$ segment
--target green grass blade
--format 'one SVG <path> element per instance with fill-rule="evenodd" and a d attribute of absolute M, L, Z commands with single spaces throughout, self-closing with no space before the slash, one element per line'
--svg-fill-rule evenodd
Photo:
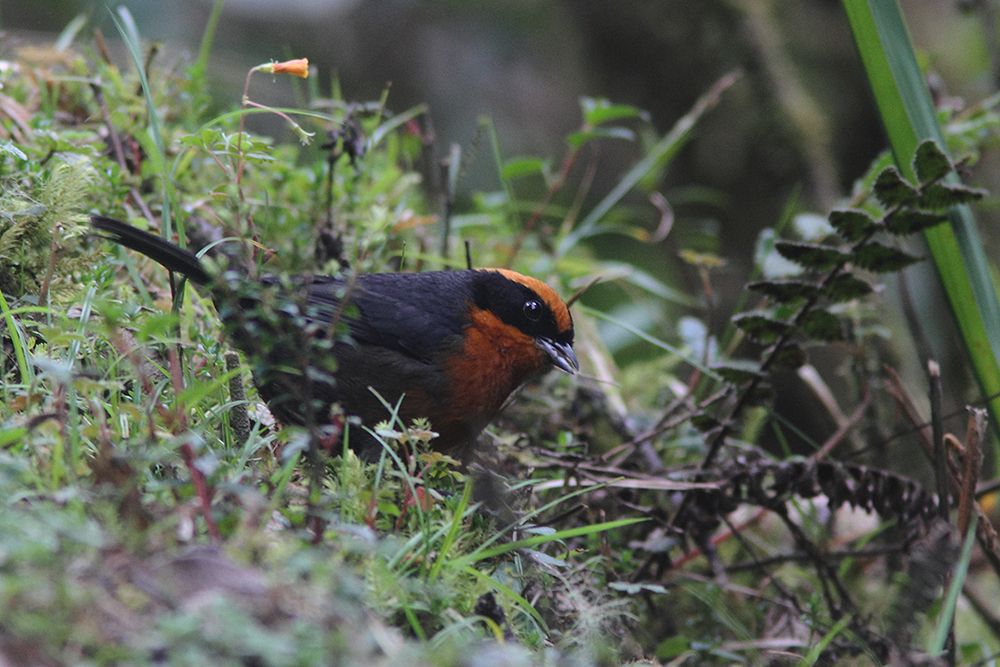
<path fill-rule="evenodd" d="M 208 380 L 196 382 L 185 388 L 177 397 L 177 403 L 184 409 L 189 409 L 194 407 L 205 398 L 225 385 L 234 377 L 240 373 L 241 368 L 235 368 L 215 377 L 209 381 Z"/>
<path fill-rule="evenodd" d="M 813 646 L 806 656 L 798 663 L 799 667 L 810 667 L 818 662 L 829 645 L 847 626 L 852 619 L 850 616 L 844 616 L 821 638 L 820 642 Z"/>
<path fill-rule="evenodd" d="M 20 376 L 20 383 L 26 386 L 30 385 L 34 379 L 33 368 L 27 361 L 27 343 L 24 338 L 23 333 L 16 321 L 1 290 L 0 292 L 0 311 L 11 341 Z"/>
<path fill-rule="evenodd" d="M 912 156 L 921 141 L 934 138 L 942 148 L 946 148 L 924 80 L 916 60 L 908 33 L 897 2 L 893 0 L 844 0 L 844 6 L 884 124 L 895 160 L 902 173 L 913 179 Z M 1000 306 L 982 241 L 979 236 L 971 210 L 966 206 L 958 206 L 950 212 L 950 224 L 937 226 L 924 232 L 924 238 L 950 305 L 983 396 L 996 396 L 988 404 L 994 428 L 1000 425 L 1000 347 Z"/>
<path fill-rule="evenodd" d="M 469 505 L 471 498 L 473 484 L 471 480 L 467 480 L 465 486 L 463 493 L 458 505 L 455 509 L 453 518 L 451 524 L 443 542 L 437 553 L 437 557 L 429 573 L 428 578 L 432 581 L 438 577 L 452 547 L 457 537 L 466 513 L 466 509 Z"/>
<path fill-rule="evenodd" d="M 958 599 L 967 576 L 976 534 L 977 518 L 974 514 L 965 535 L 961 552 L 945 598 L 941 614 L 938 619 L 928 650 L 929 656 L 938 656 L 942 654 L 952 625 Z"/>
<path fill-rule="evenodd" d="M 215 0 L 208 21 L 206 22 L 199 48 L 198 56 L 193 67 L 192 76 L 193 82 L 199 85 L 204 85 L 204 74 L 207 70 L 209 58 L 216 34 L 218 24 L 224 4 L 224 0 Z"/>
<path fill-rule="evenodd" d="M 595 524 L 582 526 L 554 532 L 550 534 L 537 535 L 486 549 L 480 549 L 465 556 L 454 560 L 450 565 L 457 568 L 468 566 L 477 562 L 519 549 L 580 536 L 590 535 L 623 527 L 646 521 L 646 518 L 628 518 Z"/>
<path fill-rule="evenodd" d="M 369 143 L 369 147 L 373 147 L 378 145 L 388 136 L 411 120 L 415 119 L 428 112 L 429 107 L 425 104 L 419 104 L 399 114 L 394 115 L 376 128 L 372 133 Z M 300 114 L 303 110 L 295 110 Z"/>
<path fill-rule="evenodd" d="M 162 193 L 162 236 L 171 241 L 172 231 L 171 203 L 173 194 L 172 181 L 167 167 L 165 143 L 161 124 L 144 66 L 139 33 L 133 17 L 126 7 L 119 5 L 112 18 L 126 46 L 139 77 L 149 117 L 149 132 L 154 150 L 148 150 L 149 158 L 153 161 L 160 176 Z M 178 226 L 178 240 L 181 247 L 185 245 L 184 227 Z"/>
<path fill-rule="evenodd" d="M 509 586 L 486 573 L 469 566 L 464 569 L 466 573 L 481 580 L 516 604 L 528 614 L 539 626 L 546 634 L 550 631 L 544 619 L 541 615 L 529 601 L 519 594 Z"/>
<path fill-rule="evenodd" d="M 89 17 L 85 14 L 78 14 L 62 31 L 55 42 L 54 47 L 57 52 L 65 52 L 72 44 L 82 29 L 87 23 Z"/>

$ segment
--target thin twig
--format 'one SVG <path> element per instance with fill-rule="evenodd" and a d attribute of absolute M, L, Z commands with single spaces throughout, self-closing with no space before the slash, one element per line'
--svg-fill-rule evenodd
<path fill-rule="evenodd" d="M 722 517 L 722 520 L 730 531 L 735 539 L 749 555 L 752 560 L 760 566 L 762 572 L 764 568 L 762 562 L 757 556 L 753 547 L 743 535 L 742 531 L 732 524 L 728 517 Z M 780 581 L 777 577 L 769 577 L 769 585 L 776 589 L 781 596 L 789 601 L 790 605 L 799 608 L 798 600 Z M 731 568 L 727 568 L 727 572 L 732 572 Z M 800 613 L 803 611 L 799 609 Z"/>
<path fill-rule="evenodd" d="M 448 259 L 450 254 L 450 240 L 452 229 L 452 220 L 455 202 L 455 181 L 452 177 L 461 161 L 461 146 L 454 142 L 450 147 L 448 156 L 440 161 L 439 167 L 443 186 L 442 191 L 443 198 L 442 205 L 442 224 L 441 239 L 439 251 L 442 258 Z"/>
<path fill-rule="evenodd" d="M 784 507 L 774 509 L 775 514 L 781 519 L 797 544 L 809 555 L 819 577 L 829 612 L 834 619 L 838 619 L 846 612 L 856 619 L 859 614 L 858 609 L 835 569 L 828 564 L 823 555 L 810 540 L 801 529 L 790 517 Z M 834 598 L 829 588 L 830 583 L 836 589 L 841 605 Z M 842 605 L 846 606 L 845 610 Z"/>
<path fill-rule="evenodd" d="M 760 522 L 768 513 L 767 509 L 762 508 L 741 524 L 732 529 L 720 532 L 712 537 L 712 543 L 716 545 L 724 542 L 728 540 L 733 536 L 734 532 L 741 533 L 751 526 Z M 671 563 L 671 571 L 679 570 L 687 563 L 701 556 L 702 552 L 700 547 L 689 550 Z"/>
<path fill-rule="evenodd" d="M 939 510 L 943 521 L 948 522 L 949 502 L 949 493 L 947 463 L 947 456 L 945 448 L 942 415 L 943 410 L 942 406 L 943 396 L 940 368 L 936 360 L 930 359 L 926 362 L 930 389 L 929 392 L 931 415 L 932 446 L 936 487 L 939 500 Z"/>
<path fill-rule="evenodd" d="M 994 478 L 994 479 L 983 482 L 977 486 L 975 494 L 977 500 L 994 493 L 1000 489 L 1000 478 Z"/>
<path fill-rule="evenodd" d="M 99 28 L 95 28 L 94 33 L 95 42 L 98 53 L 103 61 L 104 60 L 106 64 L 113 65 L 113 62 L 101 29 Z"/>
<path fill-rule="evenodd" d="M 650 441 L 657 436 L 690 420 L 693 415 L 701 412 L 729 395 L 728 389 L 723 389 L 708 397 L 702 401 L 695 407 L 690 406 L 688 401 L 682 400 L 677 400 L 668 405 L 660 419 L 654 427 L 637 435 L 630 440 L 620 444 L 600 456 L 601 461 L 610 461 L 614 465 L 621 465 L 642 444 Z M 686 407 L 690 408 L 678 414 L 677 411 Z"/>
<path fill-rule="evenodd" d="M 817 450 L 813 456 L 813 460 L 820 461 L 829 455 L 832 451 L 851 431 L 861 420 L 870 406 L 872 401 L 871 393 L 866 385 L 861 402 L 851 415 L 845 419 L 835 433 Z"/>
<path fill-rule="evenodd" d="M 895 545 L 852 549 L 831 550 L 824 553 L 825 557 L 836 561 L 850 559 L 863 559 L 883 557 L 883 556 L 903 553 L 909 548 L 904 543 Z M 761 570 L 771 566 L 792 562 L 810 561 L 811 555 L 802 551 L 797 551 L 753 560 L 729 565 L 727 569 L 731 572 Z"/>
<path fill-rule="evenodd" d="M 980 409 L 970 409 L 962 463 L 961 489 L 959 494 L 957 523 L 959 535 L 963 535 L 967 533 L 973 505 L 975 501 L 975 491 L 979 479 L 983 457 L 981 449 L 981 444 L 985 435 L 987 415 L 986 410 Z"/>
<path fill-rule="evenodd" d="M 600 274 L 592 278 L 583 286 L 571 295 L 565 302 L 567 308 L 571 307 L 581 296 L 601 281 L 603 277 Z"/>
<path fill-rule="evenodd" d="M 102 84 L 98 81 L 92 81 L 91 86 L 95 99 L 101 112 L 102 120 L 108 131 L 108 135 L 116 161 L 123 173 L 128 173 L 129 171 L 121 140 L 112 122 L 110 111 L 103 93 Z M 141 214 L 152 223 L 155 219 L 152 212 L 149 208 L 137 187 L 133 186 L 129 190 L 129 195 L 133 201 L 139 207 Z"/>
<path fill-rule="evenodd" d="M 865 450 L 877 447 L 883 447 L 899 439 L 912 435 L 919 430 L 930 426 L 929 421 L 919 420 L 908 427 L 900 430 L 870 446 Z M 987 404 L 1000 397 L 1000 392 L 996 392 L 987 396 L 968 401 L 967 405 L 975 407 L 987 405 Z M 967 409 L 963 406 L 942 416 L 945 421 L 951 420 L 962 415 Z"/>
<path fill-rule="evenodd" d="M 549 185 L 545 194 L 519 232 L 509 252 L 502 265 L 507 267 L 511 266 L 522 247 L 528 235 L 532 232 L 559 191 L 564 187 L 573 168 L 580 154 L 580 148 L 570 148 L 564 156 L 558 173 Z"/>
<path fill-rule="evenodd" d="M 924 421 L 898 376 L 893 369 L 886 367 L 886 371 L 890 381 L 885 390 L 895 399 L 912 424 L 920 425 L 916 432 L 920 435 L 919 440 L 928 456 L 932 457 L 932 444 L 930 430 Z M 990 519 L 977 501 L 972 506 L 977 518 L 976 527 L 977 543 L 996 574 L 1000 577 L 1000 538 Z M 961 485 L 959 481 L 959 467 L 949 455 L 948 460 L 951 487 L 956 494 L 960 493 Z"/>

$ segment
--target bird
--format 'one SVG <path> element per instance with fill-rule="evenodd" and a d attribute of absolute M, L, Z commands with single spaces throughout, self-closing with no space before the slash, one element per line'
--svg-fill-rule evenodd
<path fill-rule="evenodd" d="M 526 381 L 554 368 L 572 375 L 580 370 L 574 347 L 574 322 L 567 304 L 544 281 L 504 268 L 356 274 L 352 276 L 292 275 L 260 275 L 255 277 L 228 254 L 203 261 L 186 249 L 122 221 L 94 214 L 90 223 L 96 234 L 148 257 L 210 293 L 226 334 L 249 362 L 258 391 L 272 413 L 280 422 L 310 426 L 329 423 L 335 403 L 350 417 L 346 431 L 349 447 L 365 460 L 377 458 L 383 448 L 370 429 L 395 411 L 404 425 L 425 417 L 436 435 L 431 447 L 468 462 L 482 431 L 496 417 L 512 393 Z"/>

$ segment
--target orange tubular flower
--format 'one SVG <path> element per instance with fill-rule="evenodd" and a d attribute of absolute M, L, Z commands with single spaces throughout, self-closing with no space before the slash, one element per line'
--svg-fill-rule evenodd
<path fill-rule="evenodd" d="M 309 75 L 309 62 L 308 58 L 301 58 L 280 62 L 263 64 L 254 68 L 255 71 L 274 74 L 288 74 L 302 78 L 307 78 Z"/>

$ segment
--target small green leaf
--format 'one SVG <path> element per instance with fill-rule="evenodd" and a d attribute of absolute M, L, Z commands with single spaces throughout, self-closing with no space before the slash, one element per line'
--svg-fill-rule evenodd
<path fill-rule="evenodd" d="M 808 299 L 814 297 L 818 292 L 818 286 L 810 282 L 791 280 L 776 280 L 772 281 L 757 281 L 748 284 L 746 288 L 760 292 L 778 302 L 787 302 L 799 299 Z"/>
<path fill-rule="evenodd" d="M 831 211 L 829 218 L 830 223 L 847 242 L 855 242 L 860 240 L 877 229 L 877 223 L 868 214 L 863 211 L 855 209 L 843 209 Z"/>
<path fill-rule="evenodd" d="M 952 171 L 953 167 L 949 159 L 934 140 L 929 139 L 919 144 L 914 157 L 913 166 L 919 180 L 923 184 L 939 180 Z"/>
<path fill-rule="evenodd" d="M 858 249 L 854 254 L 852 261 L 859 267 L 876 272 L 891 272 L 898 271 L 922 259 L 921 257 L 914 256 L 902 251 L 876 242 L 872 242 Z"/>
<path fill-rule="evenodd" d="M 790 324 L 784 321 L 776 320 L 761 312 L 746 312 L 735 315 L 731 321 L 752 338 L 763 343 L 769 343 L 773 342 L 790 329 Z"/>
<path fill-rule="evenodd" d="M 398 517 L 401 515 L 401 511 L 398 505 L 388 501 L 384 501 L 377 504 L 378 513 L 392 517 Z"/>
<path fill-rule="evenodd" d="M 688 638 L 682 635 L 676 635 L 661 642 L 655 649 L 655 654 L 657 659 L 663 661 L 668 661 L 678 657 L 690 650 L 691 642 Z"/>
<path fill-rule="evenodd" d="M 25 427 L 16 427 L 3 430 L 0 430 L 0 447 L 5 447 L 22 439 L 28 434 L 28 429 Z"/>
<path fill-rule="evenodd" d="M 891 208 L 901 205 L 910 205 L 917 199 L 918 195 L 917 191 L 903 179 L 898 170 L 893 166 L 883 170 L 876 179 L 874 186 L 874 193 L 881 203 L 887 208 Z"/>
<path fill-rule="evenodd" d="M 635 133 L 627 128 L 621 127 L 599 127 L 591 129 L 572 133 L 567 137 L 567 143 L 574 148 L 579 148 L 592 140 L 601 139 L 614 139 L 630 141 L 635 141 Z"/>
<path fill-rule="evenodd" d="M 630 105 L 611 103 L 608 99 L 600 98 L 582 97 L 581 102 L 584 122 L 591 126 L 597 126 L 607 122 L 629 119 L 648 120 L 648 113 L 636 107 Z"/>
<path fill-rule="evenodd" d="M 760 370 L 760 365 L 755 362 L 747 360 L 732 360 L 725 364 L 713 366 L 712 369 L 718 373 L 722 378 L 728 382 L 735 384 L 741 384 L 766 377 Z"/>
<path fill-rule="evenodd" d="M 787 259 L 807 268 L 820 271 L 829 269 L 847 260 L 849 256 L 835 247 L 809 243 L 786 241 L 779 241 L 775 243 L 775 248 L 780 255 Z"/>
<path fill-rule="evenodd" d="M 840 320 L 834 315 L 828 311 L 820 309 L 815 309 L 808 312 L 802 320 L 801 325 L 803 332 L 811 338 L 829 342 L 840 340 L 844 339 L 843 328 Z"/>
<path fill-rule="evenodd" d="M 841 274 L 828 283 L 824 291 L 825 296 L 832 302 L 836 303 L 848 301 L 866 296 L 874 291 L 872 286 L 866 281 L 849 274 Z"/>
<path fill-rule="evenodd" d="M 919 207 L 932 210 L 947 209 L 957 205 L 969 203 L 983 198 L 987 192 L 982 190 L 958 184 L 950 184 L 934 183 L 923 190 L 917 203 Z"/>
<path fill-rule="evenodd" d="M 890 233 L 898 235 L 907 235 L 916 233 L 945 222 L 947 218 L 940 214 L 931 213 L 904 208 L 897 211 L 886 219 L 885 226 Z"/>
<path fill-rule="evenodd" d="M 544 176 L 547 172 L 548 162 L 540 158 L 534 157 L 518 157 L 507 160 L 504 164 L 501 173 L 502 179 L 506 181 L 526 176 L 537 174 Z"/>

